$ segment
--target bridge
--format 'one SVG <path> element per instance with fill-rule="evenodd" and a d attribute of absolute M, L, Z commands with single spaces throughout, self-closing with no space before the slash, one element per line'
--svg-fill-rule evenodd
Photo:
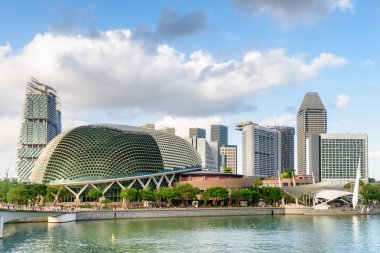
<path fill-rule="evenodd" d="M 60 222 L 59 219 L 54 219 L 54 217 L 65 216 L 65 214 L 69 214 L 66 212 L 46 211 L 42 211 L 20 210 L 8 210 L 0 209 L 0 239 L 3 239 L 3 231 L 4 223 L 15 221 L 26 218 L 44 217 L 48 217 L 49 221 L 53 217 L 52 222 Z M 73 213 L 69 213 L 73 215 L 75 214 Z"/>

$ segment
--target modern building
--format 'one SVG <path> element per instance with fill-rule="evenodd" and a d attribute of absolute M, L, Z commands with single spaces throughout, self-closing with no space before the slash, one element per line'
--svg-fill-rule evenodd
<path fill-rule="evenodd" d="M 242 164 L 243 174 L 246 176 L 266 177 L 271 176 L 277 176 L 281 166 L 281 140 L 279 132 L 277 130 L 260 126 L 250 121 L 246 121 L 241 123 L 236 124 L 236 130 L 242 131 Z"/>
<path fill-rule="evenodd" d="M 213 142 L 219 142 L 219 145 L 222 146 L 228 145 L 228 127 L 224 125 L 217 125 L 213 124 L 212 126 L 211 124 L 211 136 L 210 140 Z"/>
<path fill-rule="evenodd" d="M 359 160 L 361 161 L 361 180 L 368 181 L 368 136 L 365 134 L 321 134 L 319 135 L 311 135 L 307 143 L 307 162 L 310 171 L 313 171 L 314 176 L 321 181 L 354 181 L 356 177 L 356 172 Z"/>
<path fill-rule="evenodd" d="M 153 123 L 149 123 L 139 126 L 141 128 L 153 130 L 155 130 L 155 124 Z"/>
<path fill-rule="evenodd" d="M 172 127 L 163 127 L 165 128 L 160 128 L 159 131 L 162 131 L 170 134 L 175 135 L 176 131 L 176 129 Z"/>
<path fill-rule="evenodd" d="M 220 172 L 224 172 L 224 170 L 226 167 L 231 169 L 231 170 L 233 174 L 237 174 L 237 146 L 235 145 L 225 145 L 219 147 L 220 151 Z"/>
<path fill-rule="evenodd" d="M 297 161 L 298 161 L 297 165 L 296 174 L 301 175 L 307 175 L 306 162 L 306 139 L 312 134 L 322 134 L 327 132 L 327 112 L 317 92 L 308 92 L 305 96 L 299 109 L 297 116 Z"/>
<path fill-rule="evenodd" d="M 202 138 L 206 138 L 206 130 L 202 128 L 189 128 L 189 138 L 195 137 Z"/>
<path fill-rule="evenodd" d="M 219 143 L 217 142 L 210 142 L 205 139 L 207 138 L 203 138 L 193 137 L 192 138 L 188 138 L 186 139 L 197 151 L 201 158 L 202 162 L 202 168 L 203 168 L 210 171 L 218 172 L 219 170 Z"/>
<path fill-rule="evenodd" d="M 94 180 L 102 180 L 159 173 L 167 171 L 180 170 L 191 168 L 199 168 L 201 165 L 201 158 L 194 148 L 187 142 L 179 137 L 159 131 L 145 129 L 137 127 L 114 125 L 88 125 L 71 129 L 60 134 L 51 142 L 48 145 L 38 159 L 32 171 L 31 180 L 35 182 L 50 183 L 75 182 Z"/>
<path fill-rule="evenodd" d="M 42 150 L 51 140 L 61 132 L 61 120 L 60 101 L 55 90 L 51 87 L 37 81 L 36 79 L 32 78 L 30 82 L 27 83 L 27 89 L 21 123 L 19 140 L 17 166 L 17 175 L 20 182 L 29 182 L 32 169 Z"/>
<path fill-rule="evenodd" d="M 280 126 L 267 126 L 270 128 L 278 130 L 281 136 L 281 171 L 283 171 L 287 169 L 294 169 L 294 141 L 295 129 L 294 127 Z"/>

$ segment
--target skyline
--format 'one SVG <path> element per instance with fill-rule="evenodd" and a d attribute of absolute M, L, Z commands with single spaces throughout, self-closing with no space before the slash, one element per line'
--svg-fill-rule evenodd
<path fill-rule="evenodd" d="M 229 144 L 238 145 L 238 169 L 241 173 L 241 137 L 239 132 L 233 130 L 235 123 L 245 120 L 251 120 L 262 125 L 275 124 L 295 127 L 296 113 L 306 92 L 317 91 L 327 109 L 327 133 L 367 133 L 369 137 L 369 176 L 380 180 L 380 133 L 376 130 L 380 125 L 377 115 L 379 86 L 375 85 L 380 79 L 376 72 L 380 47 L 378 43 L 380 36 L 375 32 L 380 22 L 380 5 L 379 1 L 357 2 L 347 0 L 327 1 L 310 1 L 288 8 L 277 1 L 250 1 L 257 6 L 251 6 L 248 1 L 232 1 L 220 1 L 216 7 L 213 1 L 179 2 L 172 1 L 116 2 L 111 5 L 99 1 L 83 2 L 69 1 L 64 3 L 43 1 L 37 1 L 33 3 L 4 1 L 0 13 L 0 84 L 3 96 L 0 109 L 0 174 L 2 178 L 11 157 L 15 158 L 20 118 L 27 80 L 32 76 L 56 89 L 62 101 L 63 130 L 86 123 L 112 123 L 138 126 L 150 122 L 156 123 L 157 127 L 176 127 L 179 136 L 186 137 L 189 127 L 205 128 L 209 137 L 210 124 L 224 124 L 229 126 Z M 10 177 L 16 173 L 10 170 Z"/>

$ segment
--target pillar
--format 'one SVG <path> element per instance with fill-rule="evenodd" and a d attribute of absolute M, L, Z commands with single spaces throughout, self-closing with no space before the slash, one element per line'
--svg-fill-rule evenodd
<path fill-rule="evenodd" d="M 0 239 L 3 239 L 3 229 L 4 225 L 3 221 L 3 217 L 1 214 L 0 219 Z"/>

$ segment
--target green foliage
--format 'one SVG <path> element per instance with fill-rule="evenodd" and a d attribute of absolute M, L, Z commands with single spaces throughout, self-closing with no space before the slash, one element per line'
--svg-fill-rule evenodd
<path fill-rule="evenodd" d="M 228 195 L 229 193 L 227 189 L 222 187 L 212 187 L 208 189 L 207 190 L 204 194 L 206 194 L 206 195 L 209 199 L 213 200 L 213 205 L 216 205 L 217 201 L 221 201 L 220 200 L 224 201 L 228 199 Z"/>
<path fill-rule="evenodd" d="M 133 201 L 137 200 L 138 196 L 138 190 L 134 188 L 126 188 L 122 190 L 120 194 L 120 197 L 124 199 L 129 201 Z"/>
<path fill-rule="evenodd" d="M 94 188 L 90 190 L 87 194 L 88 197 L 98 199 L 103 196 L 103 192 L 99 189 Z"/>
<path fill-rule="evenodd" d="M 176 198 L 177 194 L 176 189 L 171 187 L 162 187 L 160 190 L 161 194 L 161 198 L 164 200 L 171 200 L 175 198 Z"/>
<path fill-rule="evenodd" d="M 15 186 L 9 179 L 5 179 L 0 181 L 0 201 L 6 201 L 7 197 L 7 194 L 10 189 Z"/>
<path fill-rule="evenodd" d="M 257 189 L 258 188 L 260 188 L 263 184 L 262 180 L 260 178 L 256 177 L 253 183 L 253 187 Z"/>
<path fill-rule="evenodd" d="M 108 207 L 109 204 L 113 202 L 112 201 L 108 199 L 104 199 L 100 202 L 106 206 L 104 207 Z"/>
<path fill-rule="evenodd" d="M 289 173 L 285 171 L 281 173 L 280 176 L 282 178 L 291 178 L 291 174 L 289 174 Z"/>
<path fill-rule="evenodd" d="M 380 202 L 380 184 L 378 183 L 367 183 L 361 187 L 361 193 L 364 199 L 367 200 L 379 200 Z"/>
<path fill-rule="evenodd" d="M 262 187 L 261 190 L 262 195 L 261 195 L 265 202 L 270 203 L 274 203 L 280 200 L 283 196 L 283 192 L 281 188 L 275 187 Z"/>
<path fill-rule="evenodd" d="M 199 192 L 199 188 L 195 187 L 194 187 L 190 184 L 186 183 L 188 184 L 183 184 L 175 188 L 177 193 L 177 195 L 183 202 L 188 200 L 192 200 L 196 198 L 196 196 Z"/>
<path fill-rule="evenodd" d="M 16 204 L 27 204 L 28 202 L 28 191 L 25 184 L 17 184 L 16 186 L 11 188 L 7 193 L 7 202 L 8 202 Z"/>
<path fill-rule="evenodd" d="M 39 202 L 42 198 L 44 196 L 47 194 L 47 185 L 43 184 L 27 184 L 26 187 L 28 196 L 28 200 L 34 204 L 37 202 Z"/>
<path fill-rule="evenodd" d="M 148 201 L 152 201 L 156 199 L 155 198 L 153 191 L 149 188 L 145 189 L 139 190 L 139 194 L 142 200 Z"/>
<path fill-rule="evenodd" d="M 231 174 L 232 172 L 232 168 L 225 166 L 224 165 L 223 171 L 224 173 L 228 173 Z"/>

